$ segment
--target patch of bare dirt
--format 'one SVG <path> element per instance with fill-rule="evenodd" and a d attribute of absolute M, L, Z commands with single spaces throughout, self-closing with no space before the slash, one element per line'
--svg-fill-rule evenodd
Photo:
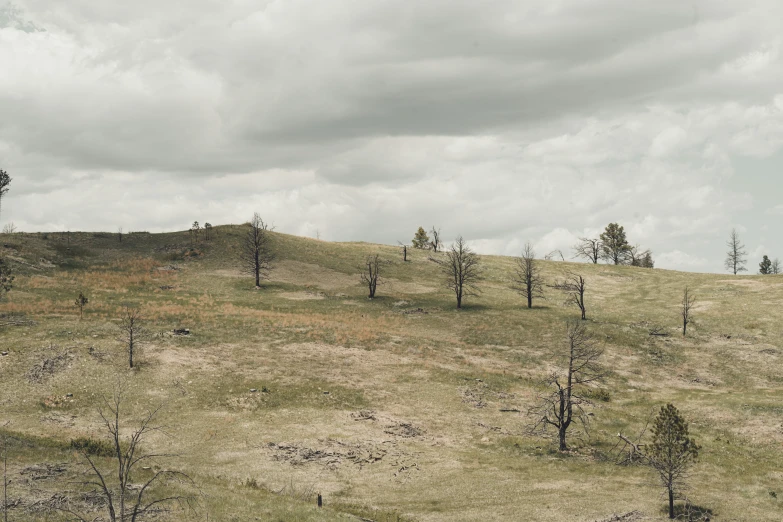
<path fill-rule="evenodd" d="M 59 477 L 67 471 L 67 466 L 63 463 L 52 464 L 50 463 L 41 463 L 23 468 L 19 473 L 28 480 L 35 481 L 45 480 Z"/>
<path fill-rule="evenodd" d="M 638 521 L 651 520 L 642 513 L 638 511 L 633 511 L 623 514 L 616 514 L 604 519 L 595 522 L 634 522 Z"/>
<path fill-rule="evenodd" d="M 41 383 L 56 373 L 67 368 L 73 356 L 68 349 L 59 352 L 57 346 L 51 345 L 48 350 L 54 350 L 56 353 L 45 358 L 39 363 L 33 366 L 27 373 L 27 378 L 30 383 Z"/>
<path fill-rule="evenodd" d="M 285 299 L 294 300 L 321 300 L 326 298 L 325 294 L 318 292 L 304 291 L 299 292 L 286 292 L 280 293 L 277 295 Z"/>

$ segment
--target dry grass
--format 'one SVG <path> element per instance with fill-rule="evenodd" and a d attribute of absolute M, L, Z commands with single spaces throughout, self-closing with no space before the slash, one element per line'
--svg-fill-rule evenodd
<path fill-rule="evenodd" d="M 551 281 L 568 268 L 587 277 L 589 327 L 601 339 L 611 374 L 594 411 L 590 436 L 572 438 L 574 453 L 560 456 L 549 440 L 526 436 L 527 420 L 523 413 L 534 397 L 538 380 L 555 366 L 564 320 L 577 314 L 554 289 L 531 311 L 510 288 L 511 258 L 485 258 L 488 278 L 483 295 L 458 313 L 426 253 L 413 251 L 403 264 L 395 247 L 358 244 L 333 244 L 275 234 L 281 260 L 271 280 L 259 292 L 234 267 L 231 256 L 242 228 L 218 227 L 215 242 L 197 245 L 203 255 L 180 261 L 180 271 L 157 270 L 171 253 L 187 247 L 187 235 L 139 236 L 120 245 L 109 238 L 73 236 L 80 249 L 73 259 L 38 237 L 25 238 L 18 255 L 53 260 L 60 268 L 23 271 L 0 313 L 26 314 L 36 324 L 0 330 L 10 355 L 0 358 L 0 404 L 14 431 L 37 442 L 17 451 L 18 464 L 71 459 L 56 444 L 97 432 L 96 404 L 119 374 L 133 383 L 137 392 L 128 412 L 136 415 L 155 403 L 166 402 L 171 437 L 150 440 L 157 450 L 175 449 L 184 455 L 172 463 L 196 476 L 205 490 L 211 518 L 219 520 L 356 520 L 351 513 L 376 520 L 605 520 L 616 514 L 638 511 L 648 520 L 664 519 L 663 501 L 645 469 L 620 467 L 607 460 L 619 432 L 636 433 L 654 409 L 671 400 L 692 420 L 692 431 L 704 447 L 702 461 L 694 470 L 689 498 L 714 511 L 714 520 L 779 520 L 782 506 L 770 492 L 783 496 L 783 478 L 776 466 L 783 455 L 782 347 L 781 277 L 737 277 L 556 262 L 543 263 L 543 273 Z M 142 307 L 149 332 L 138 371 L 127 372 L 114 323 L 124 303 Z M 379 288 L 379 298 L 367 300 L 355 268 L 369 250 L 387 257 L 390 284 Z M 699 298 L 688 337 L 678 334 L 678 301 L 686 283 Z M 69 363 L 37 383 L 24 376 L 43 361 L 67 350 Z M 317 512 L 304 492 L 321 491 L 331 509 Z M 72 301 L 81 289 L 91 298 L 81 322 Z M 172 336 L 172 327 L 190 327 L 190 336 Z M 650 336 L 653 325 L 660 325 L 668 337 Z"/>

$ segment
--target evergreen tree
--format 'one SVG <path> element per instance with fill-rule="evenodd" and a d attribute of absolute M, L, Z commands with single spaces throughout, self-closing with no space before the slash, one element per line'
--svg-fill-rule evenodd
<path fill-rule="evenodd" d="M 760 266 L 759 273 L 765 275 L 772 274 L 772 261 L 765 254 L 762 261 L 759 266 Z"/>
<path fill-rule="evenodd" d="M 610 223 L 605 230 L 600 236 L 601 244 L 601 258 L 616 265 L 624 264 L 628 259 L 631 248 L 626 238 L 624 227 L 614 223 Z"/>
<path fill-rule="evenodd" d="M 419 227 L 413 239 L 412 243 L 414 248 L 423 249 L 429 248 L 430 244 L 430 239 L 423 227 Z"/>
<path fill-rule="evenodd" d="M 674 519 L 674 504 L 675 494 L 685 488 L 688 468 L 697 460 L 700 448 L 694 439 L 689 436 L 688 424 L 672 404 L 667 404 L 659 413 L 654 422 L 653 429 L 653 440 L 647 456 L 651 465 L 659 475 L 662 487 L 667 488 L 669 503 L 669 518 Z"/>

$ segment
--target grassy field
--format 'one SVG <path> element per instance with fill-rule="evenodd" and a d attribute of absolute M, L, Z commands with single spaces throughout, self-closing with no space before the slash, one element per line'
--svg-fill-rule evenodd
<path fill-rule="evenodd" d="M 616 465 L 617 432 L 636 434 L 665 402 L 677 405 L 704 450 L 691 475 L 689 499 L 712 512 L 712 520 L 783 520 L 783 309 L 783 276 L 734 276 L 548 261 L 540 262 L 549 283 L 569 269 L 586 276 L 588 325 L 605 350 L 603 363 L 610 373 L 594 407 L 589 436 L 572 431 L 570 454 L 558 453 L 553 439 L 526 435 L 527 414 L 541 380 L 563 354 L 565 321 L 579 316 L 558 291 L 547 288 L 547 298 L 528 311 L 510 285 L 514 259 L 483 255 L 483 292 L 458 310 L 428 252 L 411 251 L 405 264 L 397 247 L 360 243 L 332 243 L 274 233 L 278 262 L 261 291 L 236 266 L 242 226 L 223 226 L 213 229 L 214 239 L 192 245 L 188 233 L 115 235 L 94 233 L 0 235 L 0 251 L 17 273 L 14 289 L 0 302 L 0 323 L 21 322 L 0 329 L 0 409 L 0 434 L 8 439 L 10 520 L 59 520 L 46 503 L 84 477 L 85 464 L 68 445 L 76 437 L 102 438 L 97 407 L 120 379 L 128 389 L 127 424 L 161 403 L 166 434 L 155 433 L 144 443 L 149 451 L 178 453 L 158 465 L 189 472 L 201 490 L 199 512 L 174 512 L 172 518 L 184 520 L 369 520 L 534 520 L 545 521 L 664 520 L 666 503 L 649 469 Z M 129 371 L 116 324 L 125 305 L 140 307 L 148 333 L 137 368 Z M 358 279 L 359 265 L 368 253 L 379 253 L 389 261 L 376 299 L 369 300 Z M 693 323 L 684 339 L 679 326 L 679 303 L 686 284 L 698 298 Z M 81 320 L 73 302 L 81 290 L 90 299 Z M 650 329 L 657 324 L 670 336 L 650 336 Z M 323 494 L 325 508 L 315 508 L 315 493 Z M 174 328 L 190 328 L 189 336 L 173 336 Z"/>

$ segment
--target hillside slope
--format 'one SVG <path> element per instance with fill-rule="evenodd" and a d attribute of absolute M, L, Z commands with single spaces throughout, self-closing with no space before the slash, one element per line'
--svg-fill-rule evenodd
<path fill-rule="evenodd" d="M 429 252 L 411 251 L 405 264 L 397 247 L 358 243 L 332 243 L 274 233 L 278 262 L 261 291 L 236 266 L 242 226 L 223 226 L 213 229 L 213 239 L 192 244 L 188 233 L 115 235 L 89 233 L 0 235 L 0 252 L 18 273 L 14 288 L 0 303 L 0 314 L 33 322 L 0 327 L 0 390 L 0 423 L 13 438 L 9 456 L 12 475 L 46 461 L 67 463 L 65 476 L 82 471 L 80 460 L 64 448 L 73 437 L 101 435 L 97 407 L 119 378 L 129 387 L 128 413 L 133 420 L 149 408 L 164 402 L 168 437 L 156 435 L 147 442 L 151 448 L 180 454 L 165 465 L 188 471 L 205 492 L 202 509 L 214 520 L 357 520 L 350 512 L 373 520 L 396 520 L 397 512 L 412 520 L 606 520 L 614 514 L 640 512 L 627 520 L 665 519 L 664 500 L 648 469 L 615 464 L 617 433 L 637 434 L 660 406 L 672 401 L 691 422 L 691 431 L 704 448 L 691 476 L 689 498 L 719 520 L 780 520 L 783 516 L 783 405 L 782 276 L 726 276 L 541 260 L 544 275 L 550 283 L 570 269 L 587 277 L 587 323 L 605 351 L 602 362 L 610 373 L 595 403 L 588 437 L 573 429 L 571 454 L 559 454 L 551 439 L 529 435 L 527 411 L 544 376 L 555 367 L 564 350 L 565 321 L 579 317 L 560 292 L 547 287 L 546 298 L 529 311 L 511 288 L 513 258 L 482 256 L 485 278 L 481 292 L 458 311 Z M 148 330 L 138 370 L 128 371 L 116 325 L 125 305 L 140 307 Z M 53 514 L 30 508 L 33 501 L 56 491 L 62 476 L 13 484 L 10 494 L 31 519 L 52 520 Z M 359 265 L 368 253 L 380 253 L 388 262 L 377 298 L 369 300 L 358 279 Z M 684 339 L 679 326 L 679 305 L 686 285 L 697 296 L 694 321 Z M 81 321 L 73 301 L 81 290 L 90 298 Z M 324 494 L 326 510 L 313 507 L 313 492 Z M 189 336 L 171 336 L 173 328 L 190 328 Z M 44 373 L 30 370 L 56 358 Z M 656 326 L 668 335 L 649 335 Z"/>

